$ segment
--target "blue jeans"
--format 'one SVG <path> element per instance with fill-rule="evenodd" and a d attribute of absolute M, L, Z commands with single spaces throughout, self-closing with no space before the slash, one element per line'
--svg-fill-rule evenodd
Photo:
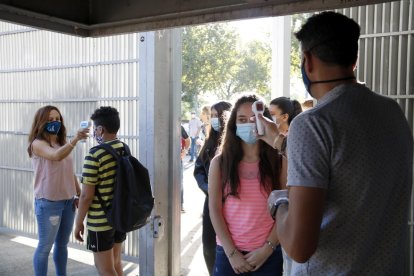
<path fill-rule="evenodd" d="M 197 147 L 196 142 L 198 138 L 199 137 L 191 137 L 191 141 L 190 154 L 190 160 L 192 161 L 196 159 L 197 157 Z"/>
<path fill-rule="evenodd" d="M 240 276 L 282 276 L 283 272 L 283 259 L 281 250 L 281 246 L 277 246 L 275 251 L 272 254 L 258 270 L 253 272 L 237 274 L 234 271 L 224 251 L 223 247 L 218 245 L 216 249 L 216 258 L 213 275 L 216 276 L 233 276 L 231 275 Z M 249 252 L 242 252 L 243 254 L 247 254 Z"/>
<path fill-rule="evenodd" d="M 68 255 L 67 245 L 69 241 L 70 234 L 73 226 L 75 213 L 75 208 L 73 203 L 74 199 L 67 200 L 55 201 L 55 202 L 44 199 L 35 199 L 35 211 L 38 227 L 38 232 L 39 242 L 34 255 L 33 262 L 35 274 L 37 276 L 46 276 L 48 268 L 48 257 L 53 244 L 54 244 L 53 258 L 55 265 L 56 275 L 66 275 L 66 270 Z"/>

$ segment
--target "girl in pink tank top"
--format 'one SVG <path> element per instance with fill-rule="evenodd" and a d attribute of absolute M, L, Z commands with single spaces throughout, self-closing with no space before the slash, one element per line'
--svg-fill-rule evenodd
<path fill-rule="evenodd" d="M 211 220 L 217 235 L 217 244 L 216 259 L 213 276 L 236 275 L 240 273 L 247 273 L 244 275 L 282 275 L 282 265 L 283 261 L 276 231 L 276 225 L 267 210 L 267 198 L 272 190 L 285 188 L 286 182 L 286 164 L 279 152 L 256 138 L 256 124 L 250 120 L 254 115 L 252 108 L 252 103 L 259 99 L 255 96 L 244 96 L 237 101 L 228 121 L 221 147 L 221 152 L 211 161 L 209 177 L 209 205 Z M 270 118 L 267 107 L 263 115 Z"/>

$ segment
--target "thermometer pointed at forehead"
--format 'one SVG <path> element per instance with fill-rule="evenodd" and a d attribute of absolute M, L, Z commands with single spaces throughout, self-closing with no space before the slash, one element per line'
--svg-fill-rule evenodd
<path fill-rule="evenodd" d="M 253 103 L 252 108 L 253 112 L 264 112 L 264 103 L 261 101 L 257 101 Z"/>
<path fill-rule="evenodd" d="M 261 101 L 255 101 L 252 106 L 252 110 L 256 117 L 259 115 L 257 114 L 262 114 L 263 116 L 264 108 L 264 103 Z M 264 127 L 261 121 L 256 119 L 256 123 L 257 131 L 258 135 L 264 135 Z"/>

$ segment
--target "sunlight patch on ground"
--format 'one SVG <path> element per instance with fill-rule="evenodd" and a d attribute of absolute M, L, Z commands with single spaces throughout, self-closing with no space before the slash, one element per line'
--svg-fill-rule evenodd
<path fill-rule="evenodd" d="M 94 265 L 93 257 L 92 253 L 81 250 L 68 247 L 68 258 L 75 261 L 89 265 Z M 12 239 L 11 240 L 11 241 L 35 248 L 37 247 L 38 241 L 38 240 L 20 236 L 18 236 Z M 53 248 L 52 251 L 50 252 L 53 252 Z"/>

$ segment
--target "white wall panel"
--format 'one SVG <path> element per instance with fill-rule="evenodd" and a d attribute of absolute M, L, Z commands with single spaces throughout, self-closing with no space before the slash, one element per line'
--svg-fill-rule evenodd
<path fill-rule="evenodd" d="M 138 114 L 139 96 L 137 87 L 138 65 L 138 34 L 121 35 L 96 39 L 92 38 L 80 38 L 44 31 L 29 29 L 27 27 L 0 22 L 0 105 L 0 226 L 31 234 L 36 235 L 37 229 L 33 208 L 33 174 L 31 162 L 27 155 L 28 135 L 36 109 L 46 105 L 56 105 L 62 113 L 69 137 L 78 129 L 80 121 L 89 119 L 95 109 L 103 105 L 109 105 L 117 108 L 120 113 L 121 123 L 119 138 L 129 144 L 133 155 L 138 156 L 139 119 Z M 84 156 L 94 144 L 91 137 L 86 143 L 78 143 L 73 153 L 75 171 L 80 176 Z M 124 249 L 127 255 L 138 256 L 138 233 L 130 233 Z"/>

